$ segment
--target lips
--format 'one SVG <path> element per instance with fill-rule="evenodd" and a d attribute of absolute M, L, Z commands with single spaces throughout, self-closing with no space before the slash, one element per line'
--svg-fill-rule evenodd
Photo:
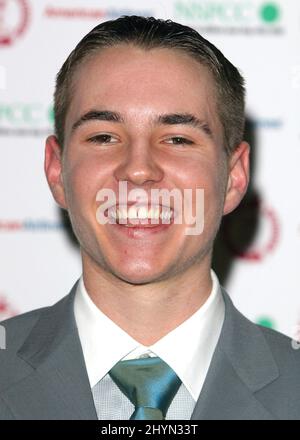
<path fill-rule="evenodd" d="M 134 205 L 116 205 L 109 208 L 106 212 L 106 214 L 109 220 L 109 223 L 121 225 L 127 227 L 143 227 L 152 228 L 156 227 L 160 225 L 167 225 L 173 223 L 174 217 L 174 212 L 172 208 L 167 206 L 159 205 L 150 205 L 152 206 L 136 204 Z"/>

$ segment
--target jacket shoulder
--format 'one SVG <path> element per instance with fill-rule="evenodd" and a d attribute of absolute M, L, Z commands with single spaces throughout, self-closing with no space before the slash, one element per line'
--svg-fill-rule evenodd
<path fill-rule="evenodd" d="M 31 372 L 31 368 L 18 357 L 17 353 L 24 343 L 30 333 L 39 319 L 42 313 L 48 309 L 48 307 L 38 309 L 24 313 L 3 321 L 0 323 L 1 327 L 0 327 L 2 343 L 2 347 L 0 350 L 0 394 L 13 383 L 18 381 Z M 0 404 L 0 411 L 2 415 L 3 410 Z"/>
<path fill-rule="evenodd" d="M 281 365 L 286 366 L 289 360 L 293 363 L 297 364 L 298 370 L 300 366 L 300 344 L 299 342 L 280 332 L 263 326 L 257 325 L 257 326 L 263 334 L 264 337 L 270 348 L 275 359 L 279 366 Z"/>
<path fill-rule="evenodd" d="M 245 354 L 250 351 L 250 346 L 253 347 L 250 354 L 256 359 L 262 356 L 261 351 L 266 349 L 270 351 L 274 359 L 279 366 L 283 364 L 283 368 L 290 362 L 298 365 L 300 361 L 300 342 L 298 343 L 286 335 L 278 331 L 255 323 L 250 320 L 240 311 L 235 307 L 230 297 L 223 287 L 222 289 L 223 297 L 225 301 L 227 316 L 232 325 L 229 332 L 230 336 L 235 340 L 235 348 L 241 349 L 245 345 L 247 349 Z M 259 341 L 264 341 L 264 344 L 259 344 Z"/>
<path fill-rule="evenodd" d="M 2 328 L 2 332 L 4 336 L 5 347 L 2 351 L 2 353 L 14 351 L 17 351 L 21 346 L 36 323 L 40 317 L 43 312 L 49 309 L 49 307 L 44 307 L 42 308 L 36 309 L 16 316 L 5 320 L 0 322 Z"/>

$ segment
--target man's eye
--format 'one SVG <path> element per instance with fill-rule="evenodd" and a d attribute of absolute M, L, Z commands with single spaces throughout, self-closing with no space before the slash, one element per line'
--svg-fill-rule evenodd
<path fill-rule="evenodd" d="M 167 141 L 167 143 L 170 143 L 174 145 L 181 145 L 185 144 L 189 145 L 193 144 L 193 141 L 187 139 L 183 137 L 177 136 L 175 137 L 169 138 Z"/>
<path fill-rule="evenodd" d="M 101 134 L 92 137 L 87 140 L 90 142 L 100 144 L 112 144 L 117 142 L 116 138 L 111 135 L 107 134 Z"/>

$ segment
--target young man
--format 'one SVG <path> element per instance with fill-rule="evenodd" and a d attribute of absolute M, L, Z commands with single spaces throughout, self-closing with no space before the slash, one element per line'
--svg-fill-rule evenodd
<path fill-rule="evenodd" d="M 7 349 L 1 351 L 0 419 L 300 419 L 300 357 L 287 337 L 252 324 L 236 310 L 211 268 L 212 248 L 222 217 L 237 207 L 246 192 L 249 176 L 249 145 L 243 141 L 244 119 L 244 93 L 243 80 L 237 69 L 210 43 L 193 30 L 174 22 L 131 16 L 100 24 L 83 38 L 65 62 L 57 77 L 55 96 L 55 133 L 46 140 L 45 171 L 55 201 L 68 212 L 81 249 L 83 274 L 70 293 L 56 305 L 19 316 L 4 323 L 7 333 Z M 155 191 L 164 190 L 168 197 L 156 199 Z"/>

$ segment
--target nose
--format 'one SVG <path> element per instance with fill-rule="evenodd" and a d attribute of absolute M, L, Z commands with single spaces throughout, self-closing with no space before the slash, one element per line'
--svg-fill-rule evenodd
<path fill-rule="evenodd" d="M 154 157 L 155 153 L 151 147 L 151 145 L 145 142 L 138 143 L 133 143 L 128 147 L 121 163 L 117 167 L 114 172 L 115 178 L 119 181 L 127 181 L 137 186 L 158 182 L 163 179 L 164 173 L 158 162 L 158 159 Z"/>

